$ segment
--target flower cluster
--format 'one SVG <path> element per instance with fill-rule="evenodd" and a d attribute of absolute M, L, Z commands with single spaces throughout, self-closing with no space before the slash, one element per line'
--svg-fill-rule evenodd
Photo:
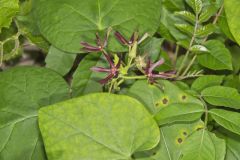
<path fill-rule="evenodd" d="M 137 46 L 148 37 L 146 33 L 142 38 L 139 38 L 138 33 L 134 32 L 129 40 L 126 39 L 121 33 L 117 31 L 114 33 L 115 37 L 123 46 L 127 46 L 129 50 L 127 54 L 128 58 L 127 58 L 127 62 L 124 61 L 126 58 L 122 59 L 119 57 L 117 57 L 117 62 L 113 60 L 112 55 L 107 50 L 108 41 L 110 33 L 110 31 L 108 31 L 105 36 L 103 40 L 102 41 L 98 33 L 96 33 L 96 45 L 92 45 L 86 42 L 80 42 L 83 47 L 82 49 L 87 52 L 101 52 L 104 56 L 109 64 L 109 68 L 97 67 L 92 67 L 91 70 L 95 72 L 103 72 L 107 73 L 107 77 L 99 81 L 102 84 L 107 84 L 112 81 L 116 82 L 116 80 L 119 80 L 118 85 L 126 79 L 146 79 L 151 83 L 155 83 L 156 81 L 155 80 L 159 78 L 164 79 L 170 79 L 174 78 L 175 74 L 175 72 L 174 71 L 164 72 L 159 72 L 155 71 L 155 69 L 163 64 L 164 64 L 164 59 L 161 59 L 154 63 L 151 61 L 149 57 L 145 57 L 139 56 L 137 58 L 138 49 L 137 51 Z M 137 74 L 140 72 L 135 72 L 136 76 L 130 77 L 132 76 L 128 77 L 129 72 L 133 70 L 132 68 L 138 69 L 140 71 L 141 75 Z M 141 59 L 141 62 L 139 62 L 139 59 Z"/>

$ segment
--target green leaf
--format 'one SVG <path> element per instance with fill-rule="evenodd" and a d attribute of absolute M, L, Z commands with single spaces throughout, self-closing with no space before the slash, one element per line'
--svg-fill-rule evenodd
<path fill-rule="evenodd" d="M 240 32 L 239 27 L 240 29 L 240 23 L 239 19 L 240 15 L 240 9 L 239 11 L 240 1 L 238 0 L 225 0 L 224 2 L 224 6 L 227 19 L 228 25 L 233 36 L 238 44 L 240 44 Z"/>
<path fill-rule="evenodd" d="M 29 43 L 31 43 L 38 46 L 38 47 L 42 49 L 47 53 L 50 47 L 50 45 L 46 40 L 41 34 L 38 27 L 37 23 L 38 21 L 36 20 L 34 11 L 37 9 L 36 1 L 34 0 L 25 0 L 23 3 L 22 1 L 20 7 L 20 11 L 18 14 L 16 18 L 20 29 L 22 34 L 23 35 L 28 39 Z"/>
<path fill-rule="evenodd" d="M 0 0 L 0 18 L 1 16 L 0 21 L 0 32 L 1 34 L 1 30 L 3 27 L 7 28 L 11 25 L 12 19 L 15 16 L 19 9 L 19 4 L 18 6 L 19 1 L 17 0 Z"/>
<path fill-rule="evenodd" d="M 219 124 L 225 128 L 239 135 L 240 135 L 240 113 L 224 110 L 218 109 L 217 109 L 213 109 L 209 111 L 209 112 L 214 120 Z"/>
<path fill-rule="evenodd" d="M 194 27 L 188 24 L 178 24 L 174 25 L 178 28 L 177 29 L 181 30 L 180 31 L 189 35 L 192 36 L 194 31 Z"/>
<path fill-rule="evenodd" d="M 240 90 L 240 76 L 238 75 L 231 75 L 227 76 L 224 80 L 223 86 L 234 88 L 238 90 L 239 92 Z"/>
<path fill-rule="evenodd" d="M 238 74 L 240 70 L 240 62 L 239 64 L 240 60 L 240 53 L 239 55 L 240 51 L 240 47 L 236 45 L 237 46 L 233 46 L 229 48 L 230 52 L 231 52 L 232 58 L 233 69 L 235 74 Z"/>
<path fill-rule="evenodd" d="M 163 2 L 162 6 L 163 4 L 169 11 L 174 12 L 172 11 L 177 11 L 184 10 L 184 0 L 162 0 L 162 4 Z"/>
<path fill-rule="evenodd" d="M 161 125 L 167 124 L 175 122 L 180 122 L 193 121 L 201 118 L 201 117 L 204 112 L 204 107 L 201 105 L 194 103 L 189 103 L 185 104 L 172 104 L 162 109 L 157 113 L 156 112 L 155 118 L 158 124 Z"/>
<path fill-rule="evenodd" d="M 56 73 L 48 69 L 32 67 L 18 67 L 0 73 L 0 120 L 0 158 L 4 160 L 15 160 L 19 159 L 38 160 L 42 160 L 46 159 L 46 158 L 42 141 L 38 127 L 37 119 L 38 117 L 38 109 L 44 106 L 52 104 L 69 98 L 69 88 L 66 82 Z"/>
<path fill-rule="evenodd" d="M 135 82 L 129 90 L 129 95 L 137 99 L 144 104 L 149 111 L 153 114 L 155 114 L 162 109 L 167 107 L 172 104 L 186 104 L 191 103 L 189 104 L 195 103 L 199 105 L 202 105 L 201 101 L 200 101 L 196 98 L 188 94 L 172 83 L 168 81 L 160 81 L 160 87 L 164 88 L 162 90 L 158 87 L 154 85 L 149 84 L 147 83 L 149 82 L 141 80 L 143 81 L 139 81 Z"/>
<path fill-rule="evenodd" d="M 188 4 L 194 11 L 197 15 L 200 14 L 201 11 L 203 6 L 202 0 L 186 0 L 186 1 Z"/>
<path fill-rule="evenodd" d="M 187 11 L 177 11 L 179 12 L 175 12 L 175 16 L 176 15 L 192 23 L 193 25 L 195 22 L 196 18 L 195 17 L 191 12 Z"/>
<path fill-rule="evenodd" d="M 67 53 L 58 49 L 53 46 L 52 45 L 47 56 L 45 60 L 46 64 L 46 67 L 51 69 L 55 71 L 63 76 L 67 74 L 70 70 L 73 65 L 74 61 L 75 61 L 76 55 Z"/>
<path fill-rule="evenodd" d="M 160 55 L 162 44 L 164 40 L 163 38 L 157 38 L 154 37 L 150 38 L 150 39 L 143 42 L 139 48 L 140 52 L 144 55 L 144 54 L 148 54 L 150 58 L 154 61 L 158 60 Z"/>
<path fill-rule="evenodd" d="M 223 106 L 231 108 L 240 109 L 240 95 L 236 89 L 227 87 L 219 86 L 214 86 L 204 89 L 201 93 L 201 94 L 207 102 L 213 105 L 218 106 Z"/>
<path fill-rule="evenodd" d="M 183 24 L 185 21 L 181 18 L 174 15 L 173 11 L 169 10 L 167 6 L 164 5 L 164 2 L 161 8 L 161 17 L 159 29 L 158 31 L 162 37 L 166 39 L 174 42 L 184 40 L 189 40 L 190 38 L 185 34 L 178 29 L 176 28 L 175 24 Z"/>
<path fill-rule="evenodd" d="M 240 145 L 240 136 L 236 134 L 234 134 L 231 132 L 229 132 L 226 130 L 221 129 L 220 131 L 222 132 L 219 133 L 218 131 L 218 135 L 220 134 L 220 136 L 224 138 L 226 142 L 227 147 L 225 160 L 239 160 L 240 158 L 240 149 L 239 151 Z"/>
<path fill-rule="evenodd" d="M 232 70 L 232 61 L 231 54 L 229 51 L 222 42 L 215 40 L 209 40 L 211 41 L 207 41 L 204 46 L 209 50 L 209 53 L 205 54 L 198 55 L 198 62 L 205 67 L 206 67 L 213 70 L 224 70 L 224 69 L 228 70 Z"/>
<path fill-rule="evenodd" d="M 224 10 L 221 15 L 220 17 L 219 15 L 218 24 L 218 25 L 223 33 L 230 39 L 233 41 L 235 41 L 235 40 L 231 32 L 228 24 L 226 15 L 225 10 Z"/>
<path fill-rule="evenodd" d="M 92 94 L 60 103 L 44 108 L 39 111 L 39 123 L 45 146 L 48 157 L 49 160 L 86 159 L 96 160 L 111 159 L 116 159 L 127 160 L 131 159 L 131 155 L 136 152 L 152 149 L 154 147 L 159 143 L 160 137 L 159 129 L 153 118 L 146 110 L 143 105 L 136 100 L 127 96 L 120 95 L 97 93 L 99 94 Z"/>
<path fill-rule="evenodd" d="M 209 52 L 209 51 L 205 46 L 201 45 L 195 45 L 191 47 L 190 50 L 192 52 L 196 53 L 200 53 Z"/>
<path fill-rule="evenodd" d="M 202 23 L 203 23 L 209 20 L 216 12 L 217 11 L 216 6 L 210 5 L 208 6 L 207 6 L 205 10 L 200 14 L 199 18 L 199 22 Z"/>
<path fill-rule="evenodd" d="M 107 76 L 105 73 L 100 73 L 91 71 L 90 68 L 96 66 L 109 67 L 107 66 L 106 65 L 105 60 L 102 58 L 100 53 L 90 53 L 82 60 L 74 74 L 73 77 L 71 88 L 72 88 L 72 93 L 73 97 L 75 97 L 86 94 L 96 92 L 101 92 L 103 89 L 102 85 L 98 82 L 101 79 Z"/>
<path fill-rule="evenodd" d="M 196 79 L 193 83 L 191 87 L 192 89 L 197 91 L 199 92 L 208 87 L 220 85 L 223 81 L 224 76 L 209 75 L 205 75 L 205 76 L 200 77 Z"/>
<path fill-rule="evenodd" d="M 209 25 L 202 26 L 197 29 L 196 34 L 197 37 L 205 37 L 213 33 L 216 29 L 214 25 L 212 24 L 207 24 Z"/>
<path fill-rule="evenodd" d="M 209 133 L 212 140 L 214 144 L 215 150 L 215 160 L 225 160 L 226 150 L 226 143 L 224 139 L 220 138 L 218 138 L 215 134 L 211 133 Z"/>
<path fill-rule="evenodd" d="M 161 90 L 157 87 L 148 83 L 149 82 L 145 81 L 141 80 L 143 81 L 136 81 L 129 90 L 127 94 L 137 99 L 147 108 L 150 113 L 154 114 L 159 110 L 158 105 L 155 104 L 159 101 L 158 100 L 160 95 L 163 94 Z M 144 96 L 147 95 L 149 96 Z"/>
<path fill-rule="evenodd" d="M 123 33 L 126 37 L 130 37 L 133 32 L 138 30 L 141 34 L 148 33 L 152 35 L 156 32 L 159 26 L 160 14 L 161 1 L 151 0 L 110 0 L 94 0 L 84 1 L 66 0 L 62 0 L 60 4 L 58 0 L 37 0 L 37 6 L 36 15 L 41 33 L 46 37 L 48 41 L 58 48 L 62 50 L 75 53 L 80 51 L 81 47 L 79 43 L 83 41 L 95 44 L 95 33 L 106 31 L 110 27 Z M 112 51 L 122 47 L 115 39 L 110 41 L 109 46 Z"/>
<path fill-rule="evenodd" d="M 175 124 L 166 125 L 162 127 L 160 127 L 161 139 L 161 140 L 158 146 L 152 150 L 136 154 L 135 157 L 137 158 L 144 157 L 148 157 L 152 160 L 179 160 L 181 157 L 182 146 L 187 139 L 187 137 L 194 133 L 195 131 L 204 127 L 204 125 L 202 121 L 195 121 L 197 122 L 173 123 Z"/>
<path fill-rule="evenodd" d="M 181 160 L 192 160 L 194 156 L 194 160 L 216 160 L 216 150 L 213 142 L 209 132 L 204 129 L 201 130 L 196 132 L 189 137 L 187 139 L 183 144 L 182 151 L 183 156 Z"/>

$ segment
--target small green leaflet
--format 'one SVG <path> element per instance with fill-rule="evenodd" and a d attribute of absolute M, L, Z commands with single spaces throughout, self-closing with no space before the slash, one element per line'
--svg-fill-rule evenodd
<path fill-rule="evenodd" d="M 240 113 L 236 112 L 229 111 L 218 109 L 213 109 L 209 111 L 209 112 L 215 121 L 222 126 L 227 129 L 239 135 L 240 135 Z"/>
<path fill-rule="evenodd" d="M 228 49 L 227 49 L 223 43 L 217 40 L 209 40 L 211 41 L 207 41 L 204 45 L 209 51 L 208 53 L 204 54 L 198 55 L 198 62 L 203 66 L 213 70 L 231 70 L 233 69 L 232 64 L 232 59 L 231 54 Z"/>
<path fill-rule="evenodd" d="M 218 86 L 214 86 L 204 89 L 201 93 L 201 94 L 206 101 L 211 104 L 217 106 L 223 106 L 236 109 L 240 109 L 240 95 L 236 89 L 228 87 Z"/>
<path fill-rule="evenodd" d="M 191 87 L 192 89 L 197 91 L 199 92 L 208 87 L 220 85 L 223 81 L 224 76 L 210 75 L 205 75 L 203 76 L 198 78 L 193 82 Z"/>
<path fill-rule="evenodd" d="M 192 23 L 193 25 L 195 23 L 195 19 L 196 21 L 195 14 L 194 16 L 191 12 L 187 11 L 177 11 L 179 12 L 175 12 L 174 14 Z"/>
<path fill-rule="evenodd" d="M 196 54 L 209 52 L 209 51 L 205 46 L 201 45 L 193 45 L 190 49 L 191 52 L 196 53 Z"/>
<path fill-rule="evenodd" d="M 94 93 L 96 94 L 91 94 L 53 105 L 44 108 L 39 111 L 39 123 L 45 146 L 48 157 L 49 160 L 91 159 L 92 160 L 102 160 L 106 159 L 111 160 L 119 159 L 124 160 L 130 160 L 133 153 L 152 149 L 159 143 L 160 137 L 159 128 L 152 117 L 141 103 L 134 99 L 127 96 L 104 93 Z"/>
<path fill-rule="evenodd" d="M 186 0 L 186 1 L 188 4 L 194 11 L 196 15 L 199 15 L 202 10 L 203 5 L 202 0 Z"/>
<path fill-rule="evenodd" d="M 166 107 L 162 108 L 155 116 L 155 118 L 158 124 L 161 125 L 167 124 L 175 122 L 179 122 L 192 121 L 196 120 L 201 118 L 201 117 L 204 112 L 204 107 L 201 105 L 194 103 L 190 103 L 182 104 L 184 103 L 181 103 L 177 104 L 171 104 Z"/>

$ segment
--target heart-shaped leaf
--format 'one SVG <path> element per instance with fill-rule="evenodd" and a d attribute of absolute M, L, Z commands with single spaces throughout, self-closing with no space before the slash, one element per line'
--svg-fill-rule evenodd
<path fill-rule="evenodd" d="M 39 122 L 45 145 L 48 157 L 49 160 L 85 159 L 98 160 L 117 160 L 115 159 L 127 160 L 131 159 L 132 154 L 136 152 L 151 149 L 158 144 L 160 137 L 159 128 L 154 120 L 141 103 L 130 97 L 126 96 L 100 93 L 92 94 L 60 103 L 41 109 L 39 113 Z"/>
<path fill-rule="evenodd" d="M 95 32 L 101 32 L 111 27 L 114 29 L 124 33 L 124 35 L 130 37 L 133 32 L 138 30 L 142 34 L 146 32 L 153 36 L 159 26 L 160 14 L 161 1 L 151 0 L 110 0 L 90 0 L 86 1 L 82 0 L 37 0 L 38 6 L 36 11 L 40 29 L 41 33 L 55 46 L 65 51 L 74 52 L 80 52 L 80 42 L 83 41 L 95 43 Z M 112 42 L 109 48 L 114 49 L 115 45 L 114 46 Z"/>
<path fill-rule="evenodd" d="M 39 132 L 37 120 L 38 114 L 37 115 L 38 109 L 44 106 L 52 104 L 69 98 L 69 88 L 67 84 L 62 77 L 61 77 L 56 73 L 50 70 L 42 68 L 22 67 L 8 70 L 4 72 L 0 73 L 0 138 L 0 159 L 7 160 L 15 160 L 20 159 L 27 160 L 42 160 L 46 159 L 41 137 Z"/>

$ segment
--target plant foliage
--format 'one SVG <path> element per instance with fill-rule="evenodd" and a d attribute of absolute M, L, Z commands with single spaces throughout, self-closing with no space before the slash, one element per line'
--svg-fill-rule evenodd
<path fill-rule="evenodd" d="M 0 0 L 0 156 L 0 160 L 194 160 L 240 160 L 240 26 L 240 0 L 100 0 Z M 34 47 L 44 60 L 41 64 L 31 64 L 27 66 L 19 66 L 15 65 L 26 56 L 28 46 Z"/>

